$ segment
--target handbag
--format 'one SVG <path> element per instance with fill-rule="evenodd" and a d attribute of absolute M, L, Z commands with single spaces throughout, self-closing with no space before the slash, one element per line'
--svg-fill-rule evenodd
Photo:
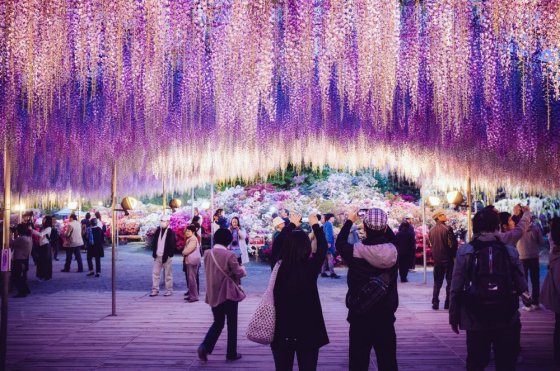
<path fill-rule="evenodd" d="M 381 275 L 372 277 L 368 280 L 368 282 L 359 289 L 352 293 L 348 292 L 346 299 L 346 307 L 357 314 L 363 314 L 367 313 L 381 302 L 386 295 L 387 294 L 389 278 L 387 273 L 382 273 Z"/>
<path fill-rule="evenodd" d="M 271 274 L 268 286 L 263 295 L 260 302 L 257 307 L 250 320 L 248 326 L 246 333 L 247 338 L 252 341 L 261 344 L 271 344 L 274 338 L 276 319 L 276 314 L 274 300 L 274 289 L 279 266 L 280 268 L 280 260 L 275 266 Z"/>
<path fill-rule="evenodd" d="M 225 276 L 233 283 L 236 288 L 238 292 L 239 297 L 242 297 L 239 301 L 243 300 L 246 296 L 246 294 L 244 290 L 240 284 L 239 284 L 229 275 L 222 269 L 215 258 L 213 250 L 211 250 L 210 253 L 217 267 L 220 271 Z"/>

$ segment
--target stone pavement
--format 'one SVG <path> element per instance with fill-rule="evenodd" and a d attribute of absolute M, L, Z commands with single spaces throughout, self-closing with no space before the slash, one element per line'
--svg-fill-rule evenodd
<path fill-rule="evenodd" d="M 72 273 L 60 273 L 64 261 L 54 262 L 54 280 L 42 282 L 30 277 L 31 296 L 21 299 L 10 298 L 8 353 L 7 362 L 9 370 L 92 370 L 96 369 L 135 370 L 185 369 L 200 370 L 244 369 L 274 370 L 270 348 L 250 342 L 244 337 L 247 323 L 266 286 L 270 270 L 265 264 L 253 263 L 248 265 L 249 276 L 242 282 L 249 297 L 239 305 L 239 351 L 244 357 L 236 362 L 225 362 L 225 330 L 207 364 L 199 363 L 195 351 L 211 322 L 211 309 L 202 301 L 190 304 L 183 300 L 185 282 L 179 259 L 174 260 L 175 293 L 170 297 L 149 297 L 152 260 L 149 253 L 139 244 L 120 246 L 117 270 L 117 317 L 111 317 L 110 249 L 106 249 L 106 256 L 102 261 L 102 278 L 85 277 L 85 273 L 75 273 L 76 265 L 72 265 Z M 430 310 L 431 276 L 427 286 L 422 283 L 423 274 L 419 271 L 408 275 L 412 282 L 399 285 L 400 306 L 397 312 L 398 361 L 401 370 L 461 370 L 465 368 L 466 347 L 464 333 L 455 336 L 449 329 L 447 311 Z M 319 285 L 324 314 L 331 343 L 320 350 L 319 370 L 343 370 L 348 368 L 348 328 L 344 298 L 346 291 L 346 270 L 340 269 L 341 279 L 320 278 Z M 557 370 L 551 361 L 554 314 L 543 310 L 529 313 L 522 313 L 522 344 L 524 360 L 518 370 Z M 377 370 L 372 352 L 371 370 Z M 35 274 L 33 265 L 29 276 Z"/>

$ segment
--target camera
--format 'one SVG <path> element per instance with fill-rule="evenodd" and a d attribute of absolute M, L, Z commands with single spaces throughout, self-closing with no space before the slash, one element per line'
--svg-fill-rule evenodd
<path fill-rule="evenodd" d="M 360 209 L 357 213 L 357 215 L 361 218 L 363 218 L 365 216 L 369 209 Z"/>

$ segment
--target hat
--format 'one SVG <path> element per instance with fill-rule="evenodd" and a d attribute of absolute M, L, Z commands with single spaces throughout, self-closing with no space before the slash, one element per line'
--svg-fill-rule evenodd
<path fill-rule="evenodd" d="M 170 216 L 166 215 L 162 215 L 160 219 L 160 221 L 170 221 Z"/>
<path fill-rule="evenodd" d="M 433 219 L 437 221 L 438 218 L 443 215 L 446 215 L 444 211 L 442 210 L 437 210 L 432 216 Z"/>
<path fill-rule="evenodd" d="M 414 219 L 413 215 L 409 213 L 405 215 L 405 219 Z"/>
<path fill-rule="evenodd" d="M 273 220 L 273 227 L 275 228 L 279 226 L 281 224 L 285 224 L 284 218 L 283 220 L 282 218 L 277 216 Z"/>
<path fill-rule="evenodd" d="M 363 217 L 363 220 L 367 227 L 373 230 L 383 230 L 387 225 L 387 220 L 388 218 L 386 213 L 382 209 L 376 208 L 372 208 L 367 211 Z"/>

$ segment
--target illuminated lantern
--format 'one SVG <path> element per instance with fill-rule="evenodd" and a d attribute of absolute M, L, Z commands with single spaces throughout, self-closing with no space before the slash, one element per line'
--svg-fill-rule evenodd
<path fill-rule="evenodd" d="M 452 191 L 447 194 L 447 200 L 449 204 L 458 205 L 460 205 L 463 201 L 464 199 L 462 193 L 458 191 Z"/>

